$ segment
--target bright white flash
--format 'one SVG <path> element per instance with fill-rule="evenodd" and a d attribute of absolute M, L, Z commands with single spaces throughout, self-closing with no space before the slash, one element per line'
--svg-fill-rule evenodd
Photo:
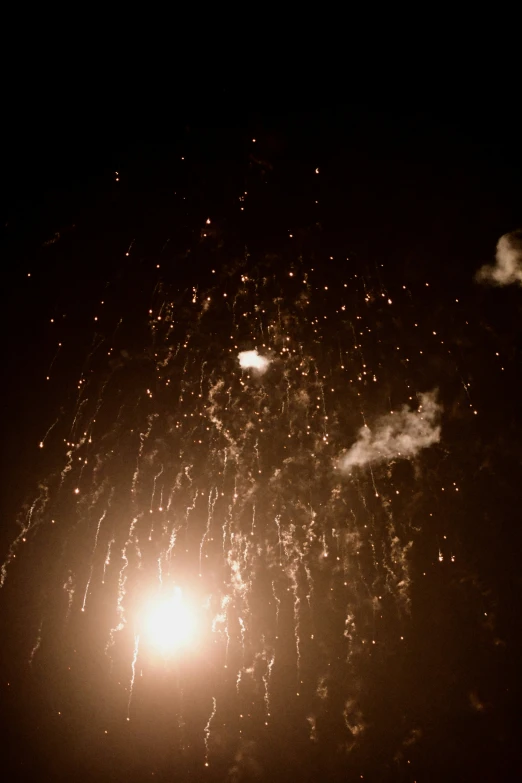
<path fill-rule="evenodd" d="M 184 602 L 180 588 L 175 588 L 173 595 L 152 602 L 146 614 L 145 621 L 147 635 L 149 643 L 164 654 L 172 653 L 189 644 L 193 640 L 195 631 L 195 620 L 194 616 Z"/>
<path fill-rule="evenodd" d="M 240 352 L 238 358 L 239 358 L 240 366 L 245 369 L 252 368 L 256 369 L 262 374 L 266 371 L 270 363 L 269 359 L 258 354 L 256 350 L 251 350 L 249 351 L 244 351 Z"/>

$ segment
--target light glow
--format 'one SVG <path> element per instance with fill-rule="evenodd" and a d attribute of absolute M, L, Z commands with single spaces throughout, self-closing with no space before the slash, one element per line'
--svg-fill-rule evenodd
<path fill-rule="evenodd" d="M 195 618 L 189 607 L 184 603 L 181 589 L 176 587 L 173 594 L 151 602 L 146 612 L 145 625 L 147 639 L 149 644 L 164 654 L 172 653 L 187 646 L 193 641 L 195 633 Z"/>
<path fill-rule="evenodd" d="M 267 370 L 270 363 L 269 359 L 258 354 L 257 350 L 241 351 L 238 356 L 240 365 L 243 369 L 248 369 L 252 368 L 256 370 L 262 375 Z"/>

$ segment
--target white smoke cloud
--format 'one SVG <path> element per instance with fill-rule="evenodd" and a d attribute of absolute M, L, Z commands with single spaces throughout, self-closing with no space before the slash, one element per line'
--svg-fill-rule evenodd
<path fill-rule="evenodd" d="M 481 266 L 476 275 L 476 280 L 483 283 L 501 286 L 517 283 L 522 286 L 522 230 L 518 230 L 513 232 L 505 234 L 499 239 L 497 244 L 495 264 Z"/>
<path fill-rule="evenodd" d="M 256 350 L 252 350 L 248 351 L 243 351 L 239 353 L 238 357 L 241 368 L 247 369 L 252 368 L 258 371 L 259 374 L 264 374 L 268 368 L 270 361 L 269 359 L 258 354 Z"/>
<path fill-rule="evenodd" d="M 382 416 L 376 420 L 373 429 L 365 426 L 360 429 L 356 443 L 340 458 L 338 465 L 343 472 L 350 472 L 353 467 L 376 463 L 393 459 L 414 457 L 420 450 L 439 442 L 441 429 L 439 424 L 442 407 L 437 401 L 437 391 L 418 394 L 420 403 L 418 410 L 412 410 L 405 405 L 400 411 Z"/>

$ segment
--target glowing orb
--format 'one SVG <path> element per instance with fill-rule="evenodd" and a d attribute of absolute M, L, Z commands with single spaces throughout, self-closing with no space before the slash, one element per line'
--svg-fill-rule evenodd
<path fill-rule="evenodd" d="M 189 608 L 184 604 L 180 588 L 175 588 L 174 594 L 154 602 L 150 605 L 145 618 L 146 634 L 150 644 L 166 655 L 188 645 L 193 640 L 195 631 L 195 618 Z"/>
<path fill-rule="evenodd" d="M 266 371 L 270 363 L 269 359 L 258 354 L 256 350 L 251 350 L 249 351 L 244 351 L 240 352 L 238 358 L 239 358 L 240 366 L 245 369 L 252 368 L 258 370 L 261 374 Z"/>

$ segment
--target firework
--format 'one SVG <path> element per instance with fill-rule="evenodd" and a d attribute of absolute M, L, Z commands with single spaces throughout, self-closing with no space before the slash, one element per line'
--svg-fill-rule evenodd
<path fill-rule="evenodd" d="M 83 725 L 91 744 L 126 729 L 126 749 L 135 742 L 143 760 L 157 737 L 169 737 L 168 769 L 186 770 L 189 756 L 207 774 L 229 771 L 237 779 L 271 769 L 287 753 L 280 736 L 306 744 L 302 762 L 325 766 L 325 756 L 341 754 L 354 772 L 367 770 L 372 749 L 385 733 L 389 757 L 401 758 L 423 736 L 410 699 L 399 700 L 401 719 L 393 712 L 390 691 L 378 691 L 384 678 L 403 683 L 411 650 L 412 584 L 441 564 L 455 564 L 456 551 L 447 526 L 432 519 L 445 502 L 457 514 L 463 471 L 447 458 L 444 420 L 467 422 L 478 414 L 459 350 L 467 325 L 454 298 L 435 313 L 426 306 L 430 282 L 412 288 L 386 279 L 379 264 L 368 268 L 343 256 L 319 267 L 313 257 L 288 251 L 287 256 L 240 259 L 212 273 L 208 286 L 195 281 L 181 289 L 159 276 L 141 298 L 139 318 L 115 317 L 100 325 L 77 380 L 73 405 L 40 434 L 37 446 L 52 451 L 55 464 L 20 517 L 20 526 L 1 567 L 1 587 L 31 585 L 30 642 L 20 652 L 43 681 L 53 670 L 53 701 L 75 726 Z M 217 227 L 207 218 L 201 240 L 218 241 Z M 50 378 L 62 352 L 60 343 L 47 370 Z"/>

